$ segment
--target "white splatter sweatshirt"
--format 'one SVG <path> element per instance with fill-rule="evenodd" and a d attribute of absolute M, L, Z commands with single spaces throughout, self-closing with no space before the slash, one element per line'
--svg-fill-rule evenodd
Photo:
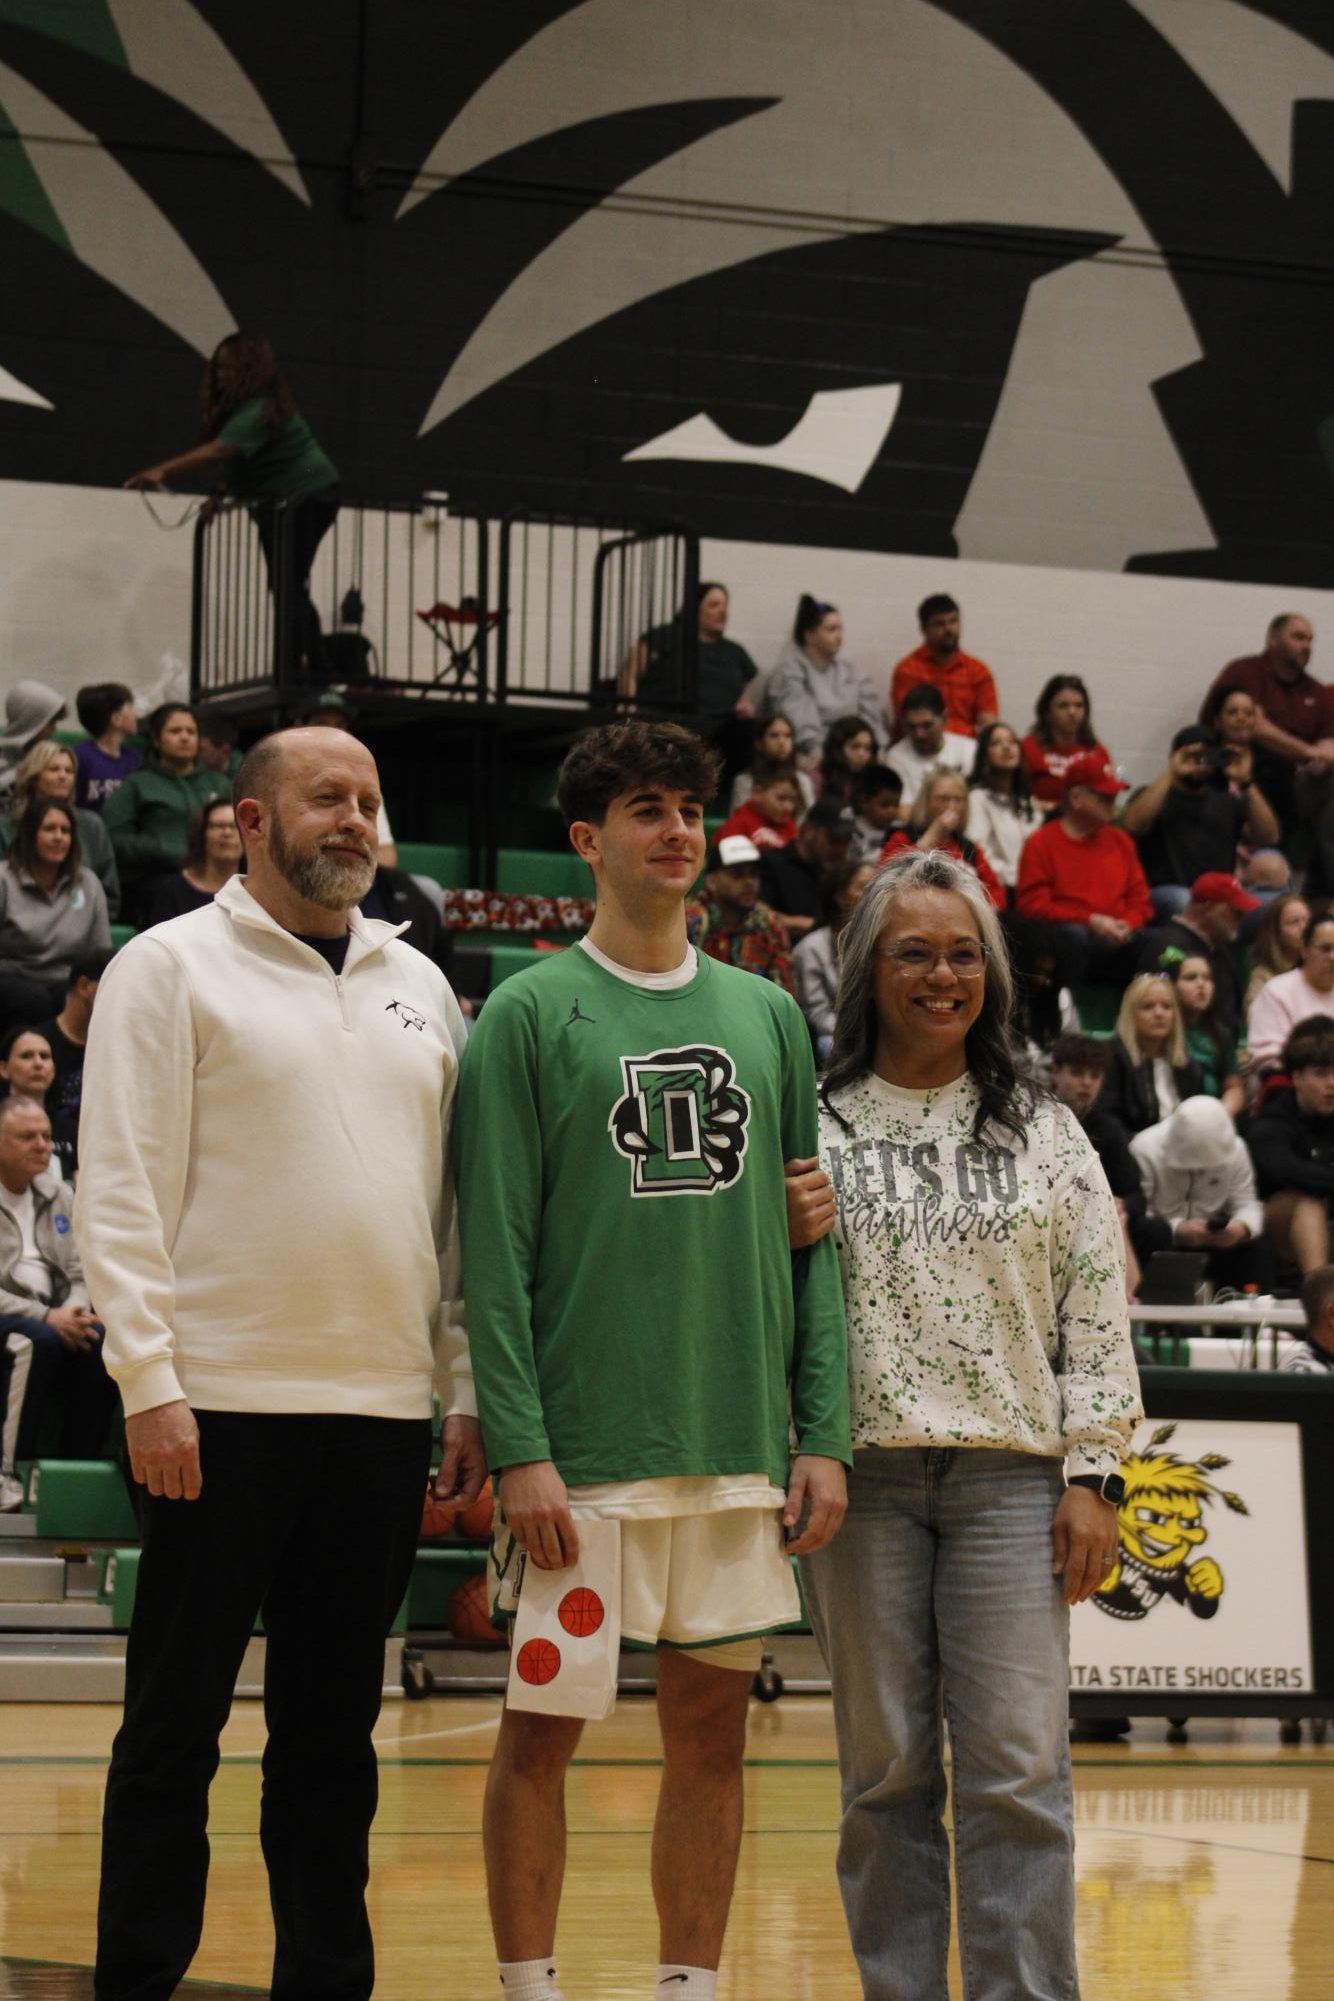
<path fill-rule="evenodd" d="M 900 1089 L 870 1074 L 832 1099 L 846 1126 L 824 1109 L 821 1118 L 821 1161 L 834 1183 L 839 1209 L 837 1240 L 847 1298 L 853 1445 L 994 1447 L 1067 1458 L 1069 1473 L 1114 1471 L 1142 1413 L 1125 1301 L 1121 1233 L 1106 1175 L 1081 1128 L 1065 1107 L 1045 1096 L 1034 1105 L 1023 1146 L 1004 1133 L 977 1144 L 971 1135 L 978 1094 L 970 1077 L 931 1092 Z"/>

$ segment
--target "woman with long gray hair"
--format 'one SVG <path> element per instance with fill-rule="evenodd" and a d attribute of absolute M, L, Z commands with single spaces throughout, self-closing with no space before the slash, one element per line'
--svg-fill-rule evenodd
<path fill-rule="evenodd" d="M 1078 1993 L 1074 1946 L 1073 1817 L 1067 1734 L 1069 1607 L 1091 1596 L 1116 1563 L 1118 1466 L 1141 1411 L 1125 1306 L 1120 1225 L 1102 1168 L 1072 1113 L 1020 1074 L 1008 1031 L 1013 985 L 998 915 L 973 872 L 941 853 L 905 855 L 879 871 L 844 932 L 834 1043 L 822 1090 L 821 1159 L 836 1191 L 838 1240 L 848 1313 L 854 1458 L 848 1514 L 838 1539 L 803 1565 L 806 1593 L 832 1682 L 842 1782 L 839 1878 L 866 2001 L 940 2001 L 946 1992 L 951 1909 L 941 1715 L 949 1722 L 961 1963 L 967 2001 L 1068 2001 Z"/>

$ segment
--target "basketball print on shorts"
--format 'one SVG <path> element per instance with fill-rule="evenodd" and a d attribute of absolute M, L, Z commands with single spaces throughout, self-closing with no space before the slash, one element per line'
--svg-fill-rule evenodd
<path fill-rule="evenodd" d="M 522 1680 L 534 1686 L 545 1686 L 555 1679 L 561 1669 L 561 1653 L 555 1643 L 544 1638 L 536 1637 L 524 1643 L 516 1656 L 516 1671 Z"/>
<path fill-rule="evenodd" d="M 632 1163 L 631 1192 L 636 1197 L 710 1195 L 738 1180 L 743 1173 L 751 1108 L 750 1095 L 735 1082 L 735 1065 L 725 1051 L 711 1046 L 693 1046 L 620 1059 L 625 1092 L 612 1109 L 607 1126 L 616 1150 Z"/>
<path fill-rule="evenodd" d="M 565 1594 L 558 1607 L 558 1618 L 565 1631 L 578 1639 L 594 1635 L 603 1624 L 605 1609 L 601 1598 L 596 1591 L 586 1587 L 576 1587 Z"/>

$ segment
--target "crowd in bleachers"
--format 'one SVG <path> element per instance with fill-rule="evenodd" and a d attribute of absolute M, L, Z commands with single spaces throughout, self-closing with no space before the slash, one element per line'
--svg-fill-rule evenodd
<path fill-rule="evenodd" d="M 1173 734 L 1157 774 L 1132 788 L 1095 728 L 1090 692 L 1078 674 L 1054 675 L 1042 689 L 1029 727 L 1005 718 L 1003 695 L 988 664 L 962 651 L 960 607 L 936 594 L 918 608 L 923 643 L 900 660 L 879 692 L 846 654 L 838 607 L 803 594 L 790 643 L 771 674 L 742 680 L 727 730 L 710 732 L 729 756 L 739 715 L 750 723 L 752 759 L 731 781 L 731 813 L 717 834 L 691 924 L 702 949 L 775 979 L 798 996 L 820 1059 L 832 1033 L 839 933 L 877 864 L 908 849 L 938 849 L 973 868 L 1000 912 L 1018 973 L 1017 1023 L 1035 1061 L 1090 1129 L 1122 1211 L 1130 1296 L 1135 1297 L 1157 1253 L 1190 1254 L 1213 1289 L 1292 1290 L 1328 1259 L 1327 1198 L 1334 1193 L 1334 909 L 1326 913 L 1326 880 L 1334 886 L 1334 695 L 1311 675 L 1312 626 L 1295 612 L 1274 617 L 1262 653 L 1234 660 L 1201 686 L 1199 717 Z M 709 644 L 725 636 L 727 592 L 710 583 Z"/>
<path fill-rule="evenodd" d="M 1277 615 L 1260 653 L 1230 662 L 1203 689 L 1198 721 L 1176 730 L 1157 775 L 1132 789 L 1095 727 L 1090 692 L 1078 674 L 1054 675 L 1040 691 L 1029 728 L 1005 718 L 995 674 L 962 648 L 959 605 L 936 593 L 918 607 L 922 639 L 879 690 L 846 654 L 839 608 L 803 594 L 788 645 L 767 677 L 729 635 L 726 586 L 700 586 L 697 725 L 725 754 L 725 809 L 687 920 L 698 949 L 775 981 L 797 997 L 822 1062 L 834 1031 L 840 935 L 880 862 L 909 849 L 940 850 L 974 870 L 1000 913 L 1018 974 L 1017 1030 L 1102 1157 L 1122 1221 L 1131 1298 L 1162 1253 L 1191 1253 L 1212 1288 L 1294 1291 L 1328 1264 L 1334 1165 L 1334 696 L 1310 672 L 1313 630 L 1301 614 Z M 0 1505 L 16 1504 L 12 1470 L 60 1386 L 71 1440 L 83 1446 L 110 1408 L 92 1319 L 80 1297 L 67 1191 L 77 1172 L 80 1075 L 89 1022 L 118 921 L 144 928 L 205 905 L 244 863 L 229 790 L 239 757 L 235 720 L 169 701 L 141 723 L 127 686 L 96 683 L 77 695 L 81 741 L 58 741 L 67 706 L 59 693 L 30 680 L 8 690 L 0 746 L 0 1111 L 0 1394 L 6 1411 Z M 410 939 L 449 970 L 453 933 L 569 936 L 587 928 L 593 906 L 578 896 L 446 887 L 400 869 L 386 814 L 368 914 L 411 921 Z M 620 698 L 650 704 L 661 657 L 648 633 L 622 676 Z M 352 727 L 347 701 L 330 689 L 312 697 L 296 720 Z"/>

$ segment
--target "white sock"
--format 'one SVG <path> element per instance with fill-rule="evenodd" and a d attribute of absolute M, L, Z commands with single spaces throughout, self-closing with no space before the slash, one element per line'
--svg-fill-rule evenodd
<path fill-rule="evenodd" d="M 716 2001 L 717 1972 L 713 1970 L 679 1964 L 659 1964 L 655 2001 Z"/>
<path fill-rule="evenodd" d="M 499 1962 L 500 1984 L 504 2001 L 564 2001 L 556 1976 L 554 1956 L 518 1962 Z"/>

